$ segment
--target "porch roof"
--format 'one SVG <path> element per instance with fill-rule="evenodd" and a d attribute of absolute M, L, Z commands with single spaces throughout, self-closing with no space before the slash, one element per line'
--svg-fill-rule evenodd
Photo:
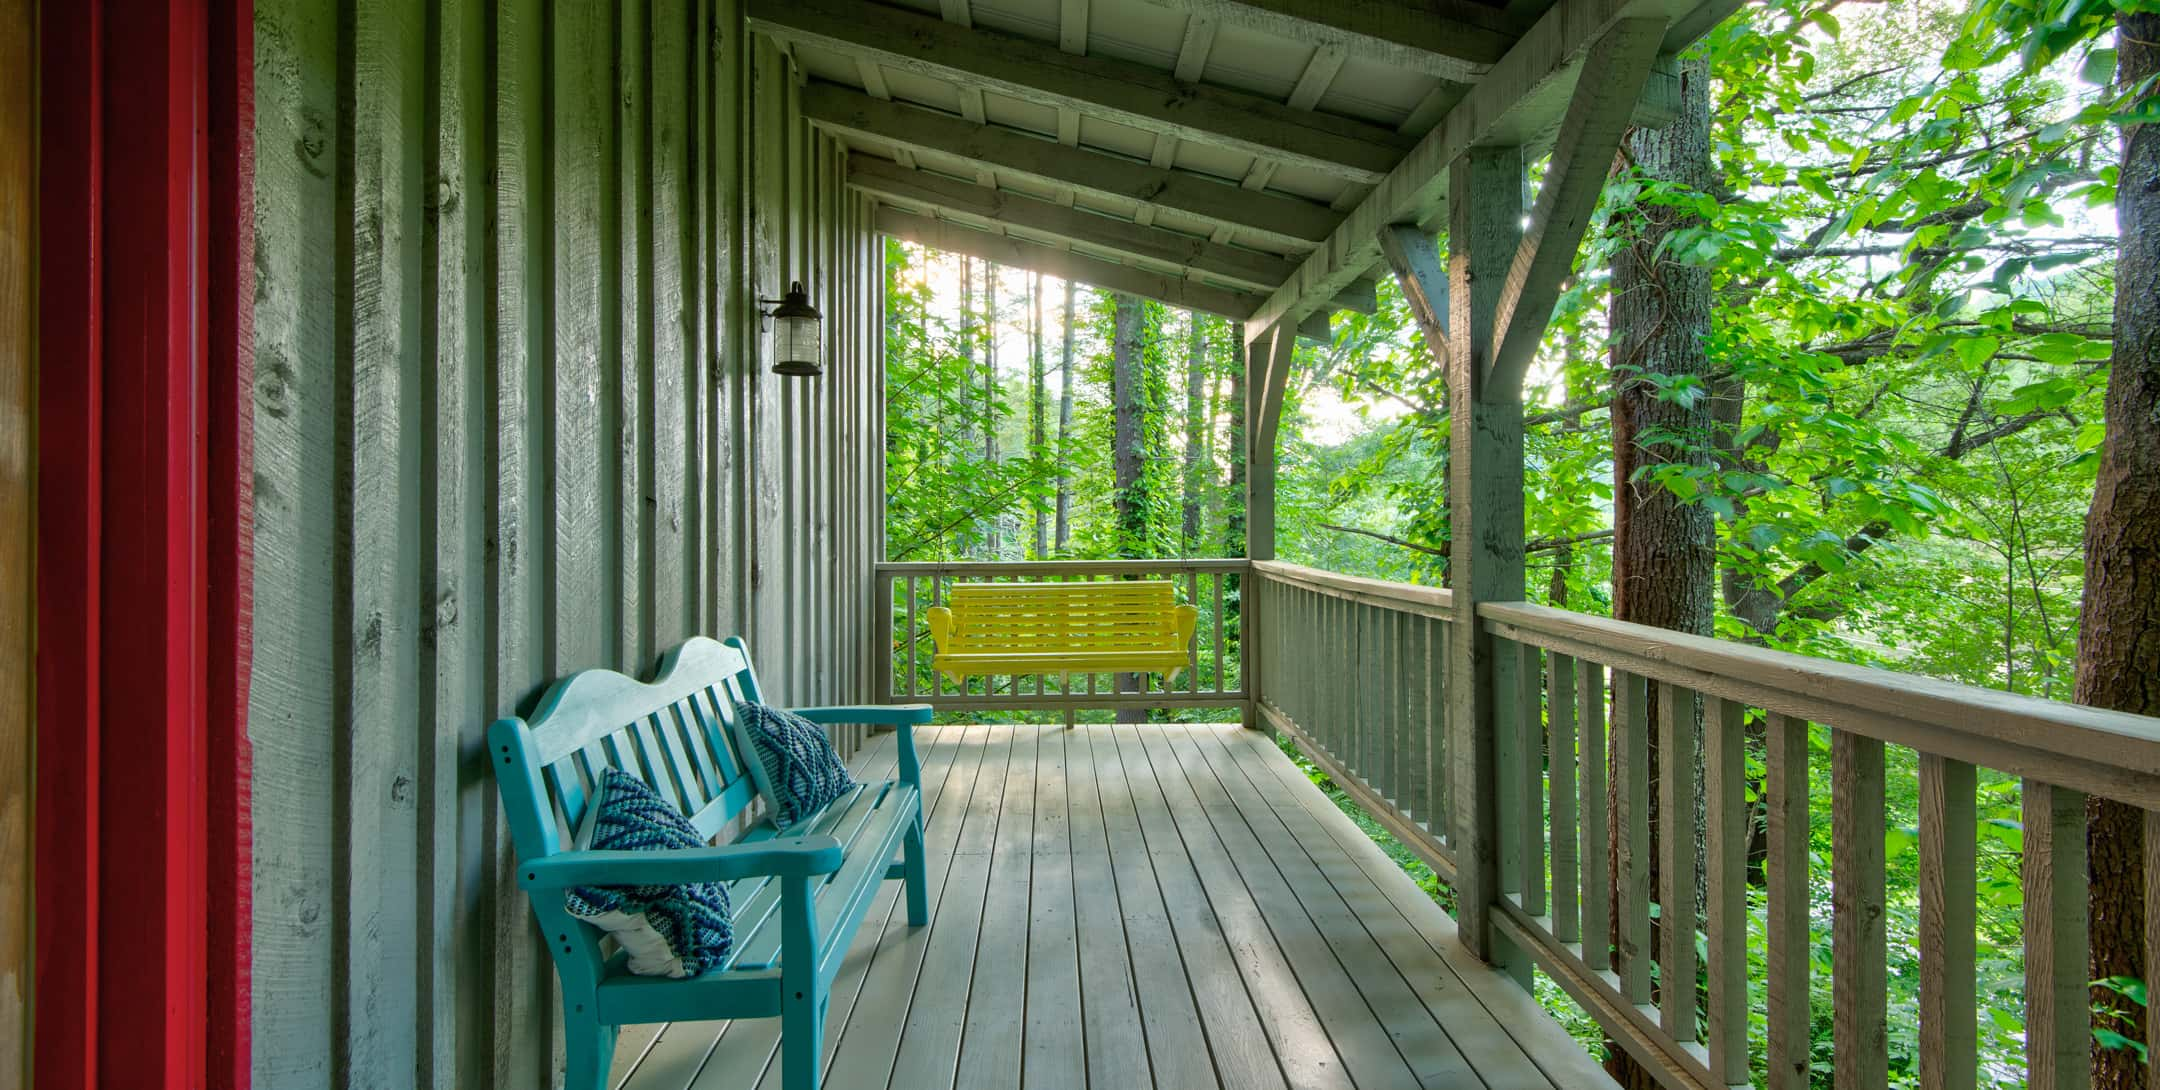
<path fill-rule="evenodd" d="M 1077 726 L 945 726 L 922 731 L 933 915 L 928 929 L 911 929 L 890 885 L 858 936 L 834 985 L 826 1044 L 832 1090 L 922 1086 L 1204 1088 L 1429 1086 L 1610 1087 L 1595 1061 L 1527 993 L 1460 946 L 1450 917 L 1261 734 L 1230 724 L 1121 724 Z M 632 1090 L 778 1085 L 777 1019 L 627 1028 L 611 1084 Z M 854 761 L 863 776 L 889 775 L 895 752 L 888 736 L 871 742 Z"/>
<path fill-rule="evenodd" d="M 804 114 L 849 146 L 848 184 L 878 200 L 877 227 L 898 237 L 1262 325 L 1309 323 L 1335 309 L 1371 310 L 1382 228 L 1397 224 L 1433 225 L 1445 208 L 1447 166 L 1474 145 L 1552 146 L 1592 45 L 1624 19 L 1662 21 L 1660 54 L 1669 58 L 1739 6 L 1735 0 L 902 0 L 750 0 L 748 25 L 786 46 L 806 78 Z M 1669 62 L 1659 64 L 1634 111 L 1638 123 L 1668 118 L 1678 85 Z"/>

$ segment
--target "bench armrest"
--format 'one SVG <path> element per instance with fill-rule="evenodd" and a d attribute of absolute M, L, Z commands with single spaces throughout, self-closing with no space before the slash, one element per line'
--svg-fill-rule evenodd
<path fill-rule="evenodd" d="M 844 724 L 881 725 L 896 728 L 900 781 L 921 790 L 920 763 L 912 732 L 914 726 L 930 724 L 934 716 L 934 708 L 928 704 L 912 704 L 820 707 L 792 709 L 793 713 L 820 725 Z"/>
<path fill-rule="evenodd" d="M 819 725 L 875 725 L 896 727 L 926 725 L 932 721 L 934 710 L 930 704 L 916 704 L 812 707 L 788 709 L 793 713 Z"/>
<path fill-rule="evenodd" d="M 815 876 L 837 871 L 845 858 L 841 844 L 831 836 L 821 835 L 723 846 L 662 850 L 573 850 L 519 863 L 519 885 L 529 891 L 599 885 L 668 885 L 698 882 L 722 882 L 757 876 Z"/>

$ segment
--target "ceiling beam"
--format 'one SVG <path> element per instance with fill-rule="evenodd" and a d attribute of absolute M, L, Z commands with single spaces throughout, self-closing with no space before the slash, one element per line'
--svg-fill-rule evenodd
<path fill-rule="evenodd" d="M 1705 7 L 1729 9 L 1737 0 L 1559 0 L 1426 136 L 1410 153 L 1301 265 L 1298 273 L 1270 297 L 1255 319 L 1263 327 L 1287 315 L 1293 320 L 1318 308 L 1381 260 L 1380 231 L 1391 224 L 1431 223 L 1446 202 L 1448 166 L 1473 146 L 1528 146 L 1551 134 L 1562 118 L 1589 47 L 1624 18 L 1679 20 L 1708 29 L 1698 12 Z M 1659 48 L 1666 53 L 1690 43 L 1675 40 L 1670 23 Z"/>
<path fill-rule="evenodd" d="M 935 249 L 969 255 L 1000 264 L 1155 300 L 1174 307 L 1219 315 L 1234 320 L 1244 320 L 1264 297 L 1257 294 L 1214 288 L 1171 275 L 1165 275 L 1008 236 L 1003 236 L 885 206 L 877 210 L 874 223 L 879 231 Z"/>
<path fill-rule="evenodd" d="M 935 111 L 876 100 L 853 89 L 813 80 L 801 92 L 802 113 L 821 129 L 855 138 L 947 155 L 973 164 L 1080 190 L 1109 199 L 1148 204 L 1243 230 L 1271 245 L 1302 250 L 1328 237 L 1341 217 L 1324 206 L 1286 195 L 1251 192 L 1189 172 L 1168 170 L 1105 153 L 1075 148 L 999 126 L 976 124 Z"/>
<path fill-rule="evenodd" d="M 1173 0 L 1149 0 L 1155 4 L 1317 46 L 1333 46 L 1353 54 L 1454 82 L 1475 81 L 1511 47 L 1521 31 L 1503 10 L 1467 0 Z"/>
<path fill-rule="evenodd" d="M 1208 239 L 1136 223 L 935 174 L 858 154 L 849 156 L 847 180 L 851 187 L 874 195 L 1000 223 L 1204 273 L 1262 291 L 1273 290 L 1295 271 L 1295 261 L 1271 254 L 1214 243 Z"/>
<path fill-rule="evenodd" d="M 1080 243 L 1127 257 L 1154 261 L 1228 281 L 1233 289 L 1249 288 L 1261 293 L 1274 289 L 1296 268 L 1293 260 L 1079 209 L 920 170 L 910 170 L 886 160 L 851 153 L 847 181 L 851 187 L 884 199 L 1049 235 L 1069 243 Z M 1372 314 L 1377 311 L 1377 284 L 1372 279 L 1359 279 L 1330 300 L 1326 309 Z"/>
<path fill-rule="evenodd" d="M 1000 94 L 1053 109 L 1074 108 L 1084 114 L 1146 131 L 1292 164 L 1354 182 L 1371 183 L 1386 175 L 1414 143 L 1389 127 L 1297 110 L 1269 98 L 1213 86 L 1179 82 L 1172 73 L 1111 57 L 1070 54 L 1054 44 L 978 28 L 973 30 L 907 9 L 842 0 L 751 0 L 747 19 L 752 29 L 778 39 L 876 59 L 888 67 L 953 82 L 965 90 Z"/>

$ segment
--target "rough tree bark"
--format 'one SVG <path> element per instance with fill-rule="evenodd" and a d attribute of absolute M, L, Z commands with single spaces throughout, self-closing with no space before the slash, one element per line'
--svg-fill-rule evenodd
<path fill-rule="evenodd" d="M 1189 325 L 1186 382 L 1185 444 L 1182 489 L 1182 550 L 1188 556 L 1194 555 L 1198 548 L 1200 528 L 1203 420 L 1206 408 L 1205 362 L 1206 344 L 1201 316 L 1195 313 L 1189 316 Z"/>
<path fill-rule="evenodd" d="M 1059 471 L 1057 476 L 1054 521 L 1055 548 L 1057 555 L 1064 556 L 1070 549 L 1070 529 L 1071 481 L 1070 476 L 1074 381 L 1073 374 L 1075 284 L 1068 278 L 1065 283 L 1062 310 L 1062 337 L 1057 452 Z"/>
<path fill-rule="evenodd" d="M 1144 558 L 1148 511 L 1143 492 L 1145 411 L 1143 340 L 1144 325 L 1143 308 L 1139 299 L 1121 294 L 1114 297 L 1112 398 L 1113 420 L 1114 514 L 1119 555 L 1131 559 Z M 1114 688 L 1121 693 L 1138 691 L 1140 676 L 1132 673 L 1117 673 Z M 1145 722 L 1145 711 L 1120 708 L 1117 714 L 1117 722 Z"/>
<path fill-rule="evenodd" d="M 2160 125 L 2146 124 L 2125 129 L 2116 211 L 2120 235 L 2110 380 L 2105 399 L 2106 438 L 2085 531 L 2085 585 L 2081 609 L 2075 696 L 2078 703 L 2150 715 L 2160 714 Z M 2110 799 L 2088 800 L 2092 979 L 2119 976 L 2144 977 L 2142 872 L 2143 834 L 2141 811 Z M 2133 86 L 2160 71 L 2160 13 L 2118 15 L 2118 86 Z M 2143 1086 L 2144 1070 L 2131 1052 L 2094 1047 L 2094 1086 L 2115 1090 Z M 2143 1012 L 2111 991 L 2095 988 L 2094 999 L 2131 1016 L 2111 1027 L 2135 1039 L 2145 1038 Z"/>
<path fill-rule="evenodd" d="M 1665 238 L 1700 221 L 1673 208 L 1644 204 L 1619 213 L 1620 242 L 1613 257 L 1610 321 L 1614 479 L 1613 615 L 1616 619 L 1709 636 L 1714 613 L 1715 546 L 1712 513 L 1650 480 L 1647 473 L 1668 464 L 1709 465 L 1712 432 L 1708 389 L 1698 384 L 1692 399 L 1660 395 L 1662 385 L 1650 377 L 1694 376 L 1707 380 L 1711 285 L 1707 267 L 1679 264 L 1657 255 Z M 1707 192 L 1714 178 L 1709 149 L 1709 92 L 1706 63 L 1696 59 L 1681 65 L 1682 99 L 1678 119 L 1665 129 L 1636 129 L 1624 143 L 1630 159 L 1649 177 Z M 1608 1044 L 1607 1068 L 1624 1087 L 1654 1088 L 1655 1080 L 1618 1046 Z M 1656 786 L 1652 782 L 1652 890 L 1656 889 Z M 1616 857 L 1622 830 L 1615 824 L 1608 848 Z M 1654 729 L 1650 734 L 1653 778 L 1657 764 Z M 1654 686 L 1650 722 L 1657 723 Z"/>

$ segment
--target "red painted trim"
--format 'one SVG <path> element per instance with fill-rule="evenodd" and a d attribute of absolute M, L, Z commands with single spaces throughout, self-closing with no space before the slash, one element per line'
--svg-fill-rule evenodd
<path fill-rule="evenodd" d="M 100 177 L 103 66 L 96 4 L 46 6 L 40 21 L 40 236 L 37 790 L 35 819 L 36 985 L 33 1053 L 40 1090 L 72 1090 L 97 1086 L 95 1035 L 99 997 L 99 755 L 101 747 L 99 554 L 102 542 L 102 396 Z"/>
<path fill-rule="evenodd" d="M 207 1085 L 213 1090 L 243 1090 L 249 1085 L 251 1064 L 250 951 L 252 904 L 250 803 L 251 759 L 246 730 L 252 651 L 252 497 L 254 66 L 252 0 L 211 0 L 209 20 L 210 91 L 209 162 L 212 202 L 209 229 L 209 405 L 211 442 L 209 474 L 210 684 L 210 782 L 231 787 L 211 792 L 209 863 L 211 916 Z"/>
<path fill-rule="evenodd" d="M 83 1 L 46 7 L 42 31 L 39 602 L 39 784 L 37 815 L 37 1083 L 42 1089 L 246 1087 L 248 1082 L 248 756 L 246 742 L 251 524 L 252 17 L 250 0 Z"/>

